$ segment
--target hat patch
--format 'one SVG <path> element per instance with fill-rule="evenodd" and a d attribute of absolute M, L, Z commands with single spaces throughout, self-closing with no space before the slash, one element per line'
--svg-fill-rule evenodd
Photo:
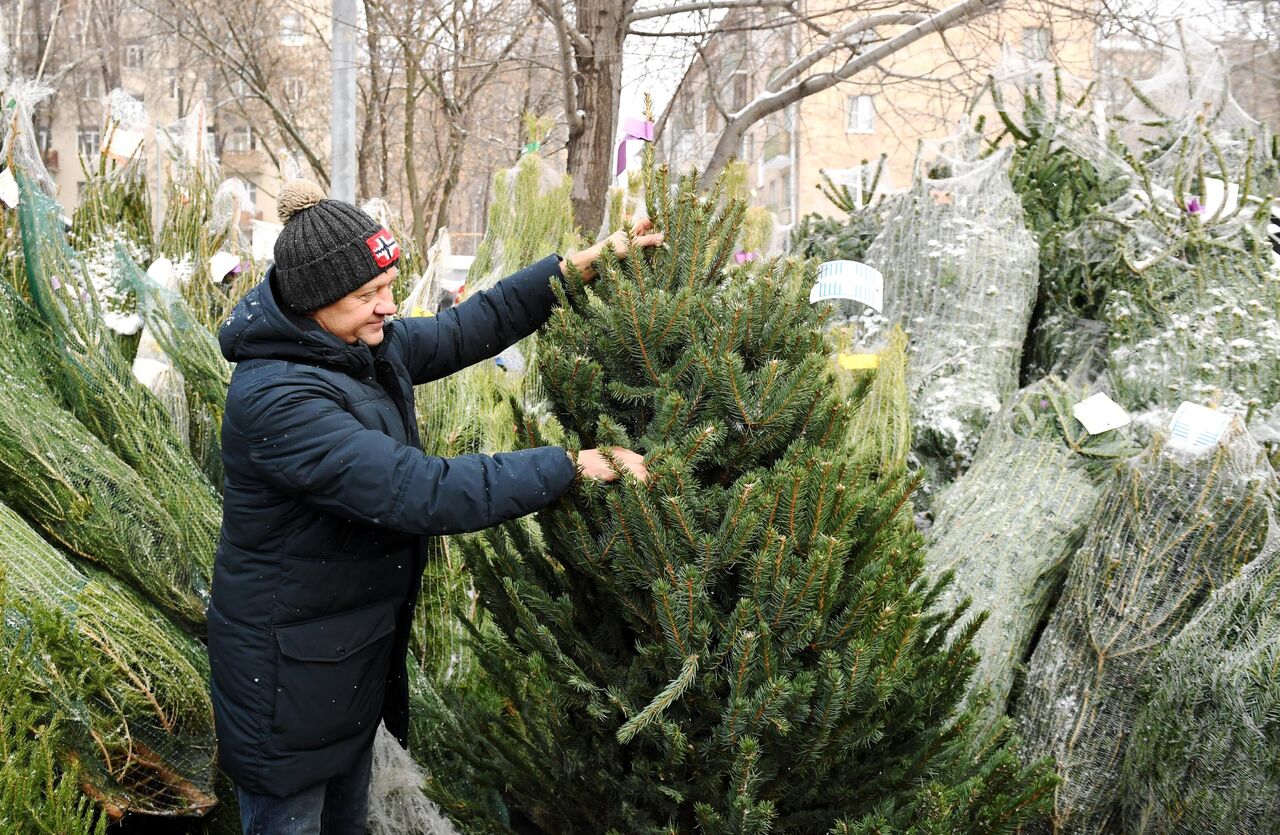
<path fill-rule="evenodd" d="M 366 244 L 379 268 L 387 268 L 400 257 L 401 252 L 398 244 L 388 230 L 383 228 L 367 239 Z"/>

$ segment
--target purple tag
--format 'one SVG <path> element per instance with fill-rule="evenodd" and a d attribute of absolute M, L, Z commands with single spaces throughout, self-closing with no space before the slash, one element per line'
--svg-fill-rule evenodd
<path fill-rule="evenodd" d="M 624 135 L 617 147 L 617 156 L 615 170 L 615 177 L 619 176 L 626 168 L 626 151 L 627 143 L 634 140 L 653 141 L 654 124 L 650 121 L 628 117 L 624 122 Z"/>

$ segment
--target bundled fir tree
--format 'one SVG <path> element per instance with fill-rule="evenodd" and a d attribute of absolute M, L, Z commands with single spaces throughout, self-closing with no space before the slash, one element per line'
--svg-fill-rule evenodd
<path fill-rule="evenodd" d="M 646 164 L 648 212 L 667 244 L 620 261 L 606 253 L 593 285 L 570 275 L 542 343 L 540 367 L 557 418 L 582 446 L 619 444 L 646 452 L 650 480 L 606 486 L 584 481 L 531 528 L 514 524 L 492 532 L 467 555 L 488 620 L 472 633 L 486 686 L 442 687 L 430 705 L 431 744 L 463 767 L 434 769 L 431 791 L 454 820 L 472 831 L 509 831 L 522 816 L 543 832 L 1007 832 L 1042 810 L 1052 779 L 1040 768 L 1024 768 L 1001 736 L 973 737 L 971 713 L 956 712 L 975 662 L 969 629 L 949 643 L 946 636 L 963 612 L 933 613 L 940 586 L 924 580 L 920 538 L 909 523 L 913 479 L 903 470 L 883 467 L 884 449 L 847 445 L 852 405 L 837 394 L 818 318 L 805 299 L 813 267 L 793 260 L 726 272 L 745 207 L 721 198 L 721 183 L 704 199 L 692 174 L 672 193 L 666 170 L 653 168 L 650 150 Z M 502 793 L 510 812 L 471 800 L 486 789 Z M 521 424 L 526 442 L 537 443 L 535 421 Z"/>

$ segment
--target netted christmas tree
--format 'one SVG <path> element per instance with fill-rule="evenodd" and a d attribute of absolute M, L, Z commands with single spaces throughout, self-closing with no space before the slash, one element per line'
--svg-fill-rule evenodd
<path fill-rule="evenodd" d="M 1246 567 L 1238 578 L 1219 591 L 1167 647 L 1145 677 L 1142 688 L 1149 701 L 1137 718 L 1124 761 L 1124 829 L 1131 833 L 1193 832 L 1208 835 L 1273 831 L 1280 819 L 1280 534 L 1274 515 L 1270 520 L 1270 539 L 1262 554 Z"/>
<path fill-rule="evenodd" d="M 883 449 L 846 445 L 853 404 L 839 397 L 817 315 L 806 301 L 814 270 L 803 261 L 774 261 L 727 273 L 745 206 L 720 200 L 719 185 L 704 197 L 691 174 L 674 190 L 646 151 L 648 213 L 667 243 L 619 261 L 607 252 L 594 284 L 570 275 L 542 342 L 541 370 L 556 414 L 575 445 L 623 445 L 646 453 L 650 479 L 609 485 L 581 481 L 532 528 L 507 524 L 467 551 L 488 622 L 472 634 L 486 690 L 442 687 L 430 705 L 434 750 L 466 768 L 433 768 L 432 792 L 452 818 L 473 831 L 507 831 L 520 815 L 544 832 L 564 833 L 1009 831 L 1041 809 L 1051 787 L 1041 769 L 1025 769 L 1000 737 L 973 738 L 970 714 L 955 714 L 974 662 L 967 631 L 951 642 L 945 636 L 962 612 L 932 613 L 940 588 L 924 579 L 921 540 L 910 524 L 911 476 L 881 465 Z M 503 796 L 510 812 L 473 800 L 478 787 Z M 521 422 L 525 443 L 538 443 L 536 421 Z"/>
<path fill-rule="evenodd" d="M 912 190 L 886 210 L 885 226 L 866 252 L 865 261 L 885 275 L 885 317 L 905 330 L 911 338 L 909 375 L 915 452 L 926 469 L 930 487 L 941 487 L 967 469 L 982 431 L 1018 387 L 1021 351 L 1037 288 L 1037 245 L 1023 223 L 1023 211 L 1005 173 L 1008 151 L 977 159 L 978 135 L 962 126 L 960 133 L 921 156 Z"/>
<path fill-rule="evenodd" d="M 1062 597 L 1030 660 L 1025 689 L 1015 707 L 1019 730 L 1030 750 L 1055 757 L 1063 783 L 1056 790 L 1054 816 L 1044 832 L 1109 833 L 1120 825 L 1120 786 L 1123 757 L 1130 736 L 1145 733 L 1135 720 L 1145 701 L 1139 687 L 1160 651 L 1188 623 L 1213 590 L 1228 583 L 1241 567 L 1259 555 L 1267 542 L 1275 475 L 1258 445 L 1237 422 L 1214 448 L 1197 455 L 1171 445 L 1160 435 L 1143 455 L 1122 462 L 1112 476 L 1080 550 L 1074 555 Z"/>
<path fill-rule="evenodd" d="M 1217 49 L 1189 37 L 1167 53 L 1161 73 L 1130 85 L 1133 96 L 1115 119 L 1106 120 L 1085 86 L 1051 70 L 1011 69 L 991 87 L 1006 130 L 1014 142 L 1013 181 L 1041 244 L 1042 283 L 1026 370 L 1033 375 L 1051 370 L 1068 371 L 1090 356 L 1108 370 L 1114 397 L 1149 427 L 1162 424 L 1182 400 L 1210 402 L 1259 422 L 1280 412 L 1280 275 L 1265 231 L 1275 185 L 1276 167 L 1264 127 L 1247 116 L 1232 99 L 1225 60 Z"/>
<path fill-rule="evenodd" d="M 467 278 L 466 293 L 488 290 L 501 279 L 555 252 L 565 255 L 576 248 L 568 176 L 556 174 L 534 147 L 550 126 L 544 121 L 526 118 L 530 146 L 514 167 L 495 173 L 487 228 Z M 536 355 L 536 335 L 501 353 L 501 363 L 485 362 L 416 388 L 420 431 L 425 452 L 445 456 L 479 452 L 489 454 L 514 448 L 516 440 L 512 400 L 544 415 L 542 387 L 529 363 Z M 472 664 L 454 610 L 460 608 L 470 617 L 476 614 L 470 580 L 453 538 L 439 537 L 429 542 L 430 558 L 414 629 L 413 660 L 427 681 L 464 677 Z M 448 233 L 442 233 L 433 247 L 434 256 L 402 306 L 408 316 L 432 315 L 448 262 Z"/>
<path fill-rule="evenodd" d="M 97 570 L 77 568 L 8 507 L 0 503 L 0 568 L 12 601 L 0 626 L 0 644 L 7 657 L 22 658 L 24 685 L 44 711 L 45 722 L 58 729 L 50 741 L 63 766 L 108 815 L 117 819 L 127 812 L 172 816 L 201 816 L 213 806 L 212 771 L 215 748 L 212 709 L 207 690 L 207 661 L 203 646 L 173 624 L 122 583 Z"/>
<path fill-rule="evenodd" d="M 945 609 L 968 597 L 975 609 L 989 613 L 973 641 L 981 659 L 970 686 L 976 691 L 987 687 L 991 693 L 984 709 L 991 720 L 1003 714 L 1016 674 L 1065 579 L 1068 562 L 1095 516 L 1107 463 L 1136 451 L 1116 430 L 1091 436 L 1072 414 L 1071 407 L 1089 394 L 1085 389 L 1051 378 L 1022 390 L 983 436 L 972 467 L 937 499 L 933 525 L 927 533 L 927 565 L 936 577 L 951 571 L 955 578 L 939 600 Z"/>

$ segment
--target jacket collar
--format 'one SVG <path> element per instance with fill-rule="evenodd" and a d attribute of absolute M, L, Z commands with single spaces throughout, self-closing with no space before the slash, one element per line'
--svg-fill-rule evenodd
<path fill-rule="evenodd" d="M 368 377 L 374 370 L 375 351 L 362 341 L 349 345 L 323 329 L 313 319 L 290 312 L 279 304 L 274 288 L 274 267 L 270 267 L 261 282 L 246 294 L 219 329 L 219 342 L 224 357 L 231 362 L 241 362 L 253 359 L 276 359 L 314 365 L 344 372 L 358 378 Z M 379 349 L 387 343 L 385 338 Z"/>

